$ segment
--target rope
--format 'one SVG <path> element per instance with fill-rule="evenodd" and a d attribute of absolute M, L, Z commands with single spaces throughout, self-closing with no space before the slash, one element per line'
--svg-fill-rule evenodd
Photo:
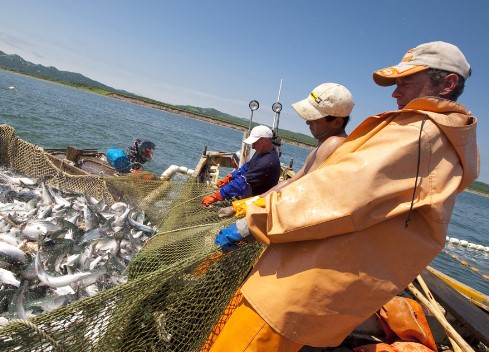
<path fill-rule="evenodd" d="M 408 226 L 409 221 L 411 221 L 411 215 L 414 205 L 415 198 L 417 186 L 419 175 L 420 166 L 421 158 L 421 147 L 422 131 L 426 120 L 428 116 L 424 115 L 421 125 L 420 130 L 418 141 L 418 155 L 416 173 L 415 182 L 413 190 L 412 198 L 410 208 L 408 212 L 407 216 L 405 220 L 405 228 L 409 227 Z"/>
<path fill-rule="evenodd" d="M 50 342 L 53 347 L 56 351 L 62 352 L 66 351 L 58 342 L 51 337 L 44 331 L 41 329 L 36 325 L 32 323 L 27 320 L 21 319 L 14 319 L 10 321 L 8 325 L 23 325 L 29 327 L 41 336 L 46 340 Z"/>
<path fill-rule="evenodd" d="M 444 249 L 443 252 L 459 262 L 462 266 L 466 267 L 473 271 L 473 272 L 477 274 L 484 279 L 489 281 L 489 275 L 484 274 L 477 268 L 468 263 L 468 262 L 461 259 L 455 254 L 450 254 L 447 249 Z"/>
<path fill-rule="evenodd" d="M 218 224 L 218 222 L 214 222 L 212 223 L 196 225 L 185 227 L 175 229 L 161 232 L 156 233 L 158 234 L 158 235 L 170 233 L 179 231 L 202 227 L 214 226 L 214 225 Z"/>

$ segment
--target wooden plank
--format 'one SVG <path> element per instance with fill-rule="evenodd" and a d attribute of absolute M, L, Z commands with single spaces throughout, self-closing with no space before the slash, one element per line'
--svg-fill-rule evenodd
<path fill-rule="evenodd" d="M 465 297 L 434 274 L 425 268 L 421 275 L 430 289 L 435 299 L 454 317 L 460 322 L 479 340 L 487 346 L 489 346 L 489 315 L 483 310 L 472 303 Z"/>

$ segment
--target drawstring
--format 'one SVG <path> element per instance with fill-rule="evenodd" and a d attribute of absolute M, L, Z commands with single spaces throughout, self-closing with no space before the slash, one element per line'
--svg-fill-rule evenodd
<path fill-rule="evenodd" d="M 415 182 L 410 208 L 407 215 L 405 222 L 405 228 L 409 227 L 408 226 L 408 223 L 411 219 L 411 214 L 414 204 L 415 196 L 417 187 L 417 183 L 419 176 L 420 163 L 421 153 L 421 144 L 422 130 L 427 117 L 429 117 L 425 114 L 421 124 L 421 125 L 418 142 L 418 155 L 417 166 Z"/>

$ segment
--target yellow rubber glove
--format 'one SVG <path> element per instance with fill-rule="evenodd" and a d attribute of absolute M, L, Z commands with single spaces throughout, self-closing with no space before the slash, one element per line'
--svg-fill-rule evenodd
<path fill-rule="evenodd" d="M 235 212 L 235 216 L 238 217 L 246 215 L 246 210 L 249 204 L 251 204 L 264 208 L 265 206 L 265 198 L 261 198 L 258 196 L 253 196 L 255 197 L 251 197 L 243 199 L 238 200 L 233 202 L 232 205 Z"/>

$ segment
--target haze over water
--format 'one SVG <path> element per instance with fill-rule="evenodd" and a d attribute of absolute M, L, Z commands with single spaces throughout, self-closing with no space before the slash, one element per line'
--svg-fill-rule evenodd
<path fill-rule="evenodd" d="M 191 168 L 196 165 L 205 146 L 208 150 L 234 152 L 240 148 L 243 133 L 239 131 L 98 95 L 0 70 L 0 124 L 7 124 L 14 127 L 18 136 L 28 142 L 47 148 L 64 148 L 69 145 L 81 148 L 93 148 L 104 151 L 111 147 L 115 147 L 125 150 L 135 138 L 148 139 L 156 144 L 155 156 L 146 169 L 159 175 L 171 165 L 185 166 Z M 489 253 L 481 252 L 447 244 L 444 251 L 431 263 L 435 268 L 484 293 L 489 295 L 489 280 L 482 275 L 489 277 Z M 464 191 L 459 197 L 450 223 L 448 236 L 466 240 L 473 243 L 489 247 L 489 198 L 469 193 Z M 281 161 L 287 165 L 294 158 L 294 169 L 299 170 L 310 151 L 304 148 L 283 144 Z M 249 118 L 249 110 L 243 111 L 242 118 Z M 462 265 L 462 261 L 468 263 L 469 267 Z"/>

